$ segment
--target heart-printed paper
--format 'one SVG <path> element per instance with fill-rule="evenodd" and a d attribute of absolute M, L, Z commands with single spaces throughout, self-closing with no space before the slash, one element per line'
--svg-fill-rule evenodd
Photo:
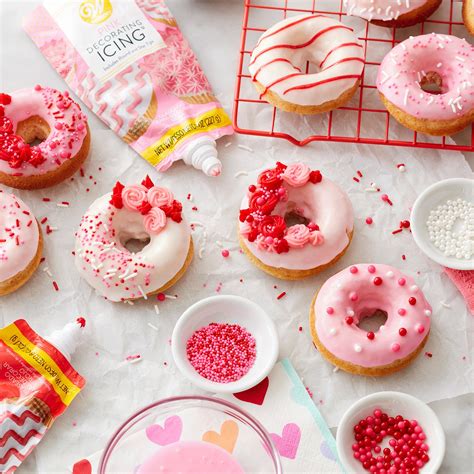
<path fill-rule="evenodd" d="M 284 426 L 282 431 L 282 435 L 271 433 L 270 435 L 277 449 L 281 456 L 291 459 L 295 459 L 299 445 L 301 437 L 301 431 L 298 425 L 294 423 L 289 423 Z"/>
<path fill-rule="evenodd" d="M 182 421 L 179 416 L 175 415 L 170 417 L 166 419 L 163 427 L 158 424 L 152 425 L 146 428 L 146 435 L 150 441 L 161 446 L 165 446 L 173 443 L 179 441 L 182 431 Z"/>
<path fill-rule="evenodd" d="M 227 451 L 232 455 L 238 436 L 239 428 L 236 422 L 231 420 L 227 420 L 221 424 L 220 434 L 214 431 L 209 431 L 203 434 L 202 440 L 219 446 Z"/>
<path fill-rule="evenodd" d="M 266 394 L 268 390 L 269 384 L 269 378 L 267 377 L 261 381 L 259 384 L 247 390 L 237 393 L 232 395 L 239 400 L 261 406 L 264 402 Z"/>

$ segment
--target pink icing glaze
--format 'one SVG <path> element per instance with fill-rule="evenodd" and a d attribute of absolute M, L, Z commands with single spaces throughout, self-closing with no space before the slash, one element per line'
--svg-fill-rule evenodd
<path fill-rule="evenodd" d="M 122 192 L 122 197 L 124 206 L 127 210 L 132 211 L 137 211 L 140 206 L 147 198 L 147 189 L 142 185 L 130 185 L 125 187 Z"/>
<path fill-rule="evenodd" d="M 348 233 L 353 230 L 353 212 L 352 205 L 346 193 L 339 186 L 324 176 L 321 182 L 314 184 L 309 181 L 304 185 L 299 187 L 292 187 L 285 181 L 282 186 L 288 195 L 288 199 L 278 203 L 272 213 L 283 217 L 287 212 L 298 210 L 298 213 L 319 226 L 319 231 L 315 230 L 310 233 L 308 243 L 300 248 L 301 241 L 298 230 L 291 230 L 289 243 L 290 247 L 290 252 L 278 254 L 272 243 L 260 236 L 253 242 L 246 240 L 245 244 L 252 253 L 261 261 L 267 265 L 278 268 L 297 270 L 311 269 L 327 263 L 334 259 L 349 243 Z M 239 222 L 239 230 L 244 237 L 248 237 L 249 227 L 247 222 Z M 241 204 L 241 209 L 247 209 L 249 205 L 249 197 L 245 196 Z"/>
<path fill-rule="evenodd" d="M 36 86 L 35 88 L 21 89 L 10 94 L 12 99 L 10 104 L 4 106 L 4 113 L 13 123 L 13 129 L 16 130 L 18 123 L 34 116 L 38 116 L 46 121 L 51 131 L 46 140 L 37 145 L 45 159 L 38 167 L 24 161 L 20 168 L 12 168 L 8 162 L 0 159 L 0 172 L 22 176 L 27 176 L 45 174 L 57 168 L 64 162 L 75 156 L 79 151 L 87 134 L 87 118 L 81 111 L 79 105 L 70 98 L 68 92 L 63 93 L 51 88 Z"/>
<path fill-rule="evenodd" d="M 407 39 L 395 47 L 384 59 L 379 69 L 377 80 L 377 88 L 388 100 L 402 110 L 417 118 L 435 120 L 445 120 L 454 119 L 470 112 L 474 107 L 474 85 L 472 81 L 472 76 L 474 69 L 474 47 L 464 40 L 453 36 L 432 33 Z M 426 74 L 434 71 L 442 78 L 441 93 L 436 95 L 423 91 L 420 84 Z"/>
<path fill-rule="evenodd" d="M 138 469 L 137 474 L 177 473 L 188 474 L 245 474 L 242 468 L 239 464 L 226 450 L 212 443 L 197 441 L 183 441 L 160 447 L 158 451 L 143 463 Z"/>
<path fill-rule="evenodd" d="M 148 190 L 147 197 L 149 203 L 154 207 L 159 207 L 167 205 L 171 205 L 174 199 L 173 194 L 168 189 L 160 187 L 154 186 Z"/>
<path fill-rule="evenodd" d="M 357 264 L 338 273 L 324 283 L 319 292 L 315 303 L 316 327 L 318 337 L 323 345 L 338 358 L 363 367 L 372 367 L 386 365 L 411 354 L 420 344 L 428 333 L 430 328 L 431 307 L 411 277 L 403 275 L 398 269 L 387 265 L 379 264 L 373 265 L 374 271 L 370 273 L 368 264 Z M 368 333 L 357 326 L 359 320 L 378 309 L 385 311 L 388 317 L 384 325 L 376 332 L 372 341 L 367 337 Z M 349 325 L 346 320 L 348 316 L 354 321 Z"/>
<path fill-rule="evenodd" d="M 397 19 L 401 16 L 414 10 L 426 4 L 428 0 L 344 0 L 344 4 L 347 8 L 347 14 L 361 17 L 369 21 L 376 20 L 387 21 Z"/>
<path fill-rule="evenodd" d="M 0 282 L 3 282 L 24 270 L 36 254 L 38 249 L 39 235 L 38 226 L 36 220 L 28 206 L 18 198 L 13 195 L 0 190 Z"/>

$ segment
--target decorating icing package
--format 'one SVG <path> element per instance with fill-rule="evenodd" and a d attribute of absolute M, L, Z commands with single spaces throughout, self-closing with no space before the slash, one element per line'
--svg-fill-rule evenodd
<path fill-rule="evenodd" d="M 10 40 L 0 43 L 0 472 L 93 474 L 320 474 L 399 474 L 472 473 L 472 448 L 472 364 L 474 295 L 474 149 L 474 2 L 470 0 L 235 0 L 25 0 L 0 2 L 0 26 Z"/>

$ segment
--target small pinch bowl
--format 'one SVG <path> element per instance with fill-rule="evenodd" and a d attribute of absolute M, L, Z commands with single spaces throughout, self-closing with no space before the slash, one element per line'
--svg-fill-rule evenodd
<path fill-rule="evenodd" d="M 375 409 L 379 409 L 391 416 L 401 415 L 406 419 L 416 419 L 426 435 L 426 442 L 429 447 L 428 455 L 430 459 L 420 470 L 420 474 L 435 474 L 439 470 L 445 454 L 445 434 L 437 416 L 429 406 L 420 400 L 410 395 L 401 392 L 387 391 L 372 394 L 362 398 L 353 404 L 345 413 L 339 423 L 336 438 L 337 451 L 341 462 L 348 474 L 359 474 L 365 471 L 359 461 L 353 457 L 352 445 L 354 441 L 353 428 L 360 420 L 372 414 Z"/>
<path fill-rule="evenodd" d="M 279 350 L 279 342 L 277 332 L 273 321 L 261 307 L 249 300 L 238 296 L 228 295 L 220 295 L 201 300 L 189 307 L 179 319 L 173 331 L 171 346 L 173 358 L 178 368 L 186 378 L 202 389 L 212 392 L 223 393 L 235 393 L 247 390 L 261 382 L 269 373 L 277 361 Z M 186 343 L 195 331 L 214 322 L 219 323 L 238 324 L 247 330 L 256 340 L 256 358 L 254 364 L 247 373 L 237 381 L 226 383 L 215 382 L 205 378 L 198 373 L 188 360 L 186 352 Z"/>

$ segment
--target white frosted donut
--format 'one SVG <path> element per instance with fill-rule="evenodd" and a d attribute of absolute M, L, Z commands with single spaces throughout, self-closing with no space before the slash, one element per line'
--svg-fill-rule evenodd
<path fill-rule="evenodd" d="M 305 163 L 294 163 L 287 166 L 278 162 L 276 167 L 265 171 L 260 174 L 257 185 L 251 185 L 241 204 L 239 232 L 243 249 L 255 264 L 264 271 L 280 278 L 289 279 L 302 278 L 321 270 L 324 266 L 332 263 L 344 253 L 350 242 L 353 229 L 353 209 L 347 194 L 333 182 L 316 170 L 312 171 Z M 304 223 L 287 224 L 288 215 L 298 216 Z"/>
<path fill-rule="evenodd" d="M 336 101 L 356 87 L 364 69 L 364 51 L 352 29 L 336 20 L 318 14 L 290 17 L 276 24 L 263 34 L 252 54 L 249 69 L 253 80 L 261 86 L 262 97 L 272 92 L 282 101 L 302 107 L 299 111 L 304 112 L 304 107 L 320 107 L 327 102 Z M 304 70 L 307 60 L 319 68 L 317 73 L 306 74 Z"/>
<path fill-rule="evenodd" d="M 174 199 L 173 194 L 166 188 L 154 186 L 149 177 L 139 185 L 124 186 L 117 182 L 112 194 L 105 195 L 95 201 L 83 217 L 76 236 L 75 255 L 75 262 L 81 276 L 102 296 L 112 301 L 122 301 L 140 298 L 164 290 L 176 282 L 184 273 L 192 258 L 192 241 L 189 226 L 182 217 L 182 205 Z M 149 241 L 142 250 L 134 253 L 126 248 L 126 243 L 131 240 Z"/>

